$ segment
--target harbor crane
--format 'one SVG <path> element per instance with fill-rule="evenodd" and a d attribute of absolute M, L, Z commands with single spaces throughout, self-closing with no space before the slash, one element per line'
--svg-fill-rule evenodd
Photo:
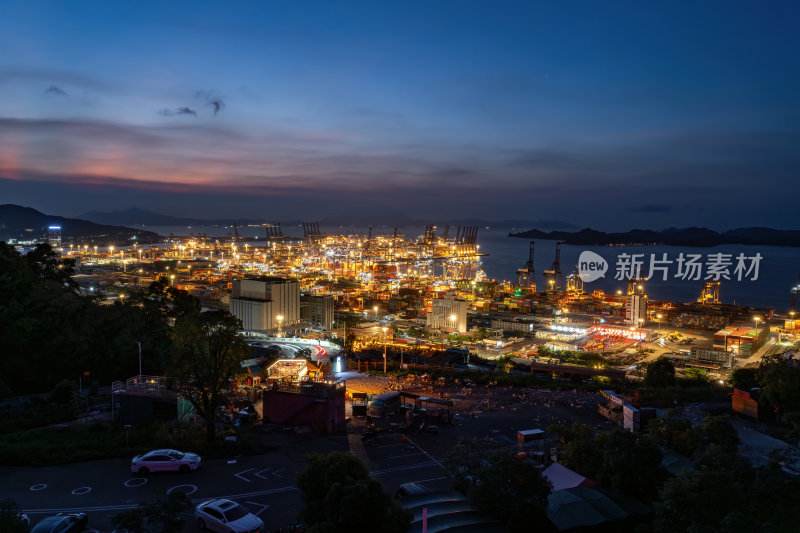
<path fill-rule="evenodd" d="M 719 281 L 706 281 L 703 286 L 700 297 L 696 301 L 702 304 L 719 304 L 719 288 L 721 284 Z"/>
<path fill-rule="evenodd" d="M 556 242 L 556 252 L 555 259 L 549 270 L 545 270 L 543 273 L 546 281 L 545 289 L 559 291 L 562 287 L 562 276 L 560 264 L 560 254 L 562 242 Z"/>
<path fill-rule="evenodd" d="M 528 260 L 522 268 L 517 269 L 518 279 L 518 285 L 522 288 L 529 288 L 534 292 L 536 291 L 534 259 L 534 241 L 530 241 L 529 254 Z"/>

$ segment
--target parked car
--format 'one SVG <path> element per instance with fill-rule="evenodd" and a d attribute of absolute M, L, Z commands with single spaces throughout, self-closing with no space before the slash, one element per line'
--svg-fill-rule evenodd
<path fill-rule="evenodd" d="M 88 523 L 88 516 L 84 513 L 73 513 L 69 514 L 61 514 L 44 518 L 31 531 L 31 533 L 71 533 L 84 531 Z"/>
<path fill-rule="evenodd" d="M 223 533 L 262 533 L 264 526 L 263 521 L 255 515 L 251 513 L 243 506 L 227 499 L 217 499 L 203 502 L 196 506 L 195 513 L 198 527 L 202 530 L 206 529 Z"/>
<path fill-rule="evenodd" d="M 400 486 L 395 493 L 394 498 L 399 499 L 409 496 L 413 495 L 426 494 L 430 492 L 429 490 L 420 484 L 415 482 L 411 482 L 400 485 Z"/>
<path fill-rule="evenodd" d="M 159 471 L 174 471 L 187 472 L 198 469 L 201 463 L 201 459 L 199 455 L 192 453 L 186 453 L 170 449 L 152 450 L 151 451 L 133 458 L 131 462 L 131 470 L 133 473 L 146 474 Z"/>

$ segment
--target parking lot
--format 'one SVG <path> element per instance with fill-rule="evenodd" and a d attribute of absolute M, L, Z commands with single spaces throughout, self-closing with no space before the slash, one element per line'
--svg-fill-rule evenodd
<path fill-rule="evenodd" d="M 183 491 L 196 503 L 212 498 L 226 497 L 243 504 L 263 520 L 270 531 L 296 523 L 301 506 L 300 495 L 294 484 L 296 472 L 304 468 L 306 454 L 345 450 L 353 451 L 364 462 L 371 475 L 381 481 L 385 491 L 391 495 L 404 482 L 417 482 L 431 490 L 444 490 L 450 487 L 448 473 L 442 464 L 443 456 L 463 436 L 492 439 L 499 446 L 516 449 L 516 431 L 537 428 L 546 429 L 549 424 L 581 422 L 600 429 L 612 428 L 595 410 L 601 396 L 591 393 L 489 387 L 471 394 L 477 401 L 468 409 L 460 410 L 451 424 L 439 424 L 436 432 L 419 431 L 414 428 L 401 431 L 391 431 L 392 418 L 374 421 L 382 429 L 374 439 L 362 440 L 363 418 L 351 419 L 346 435 L 327 436 L 279 430 L 273 435 L 279 445 L 275 451 L 263 455 L 206 461 L 197 472 L 151 474 L 145 477 L 131 474 L 128 460 L 114 459 L 43 468 L 0 468 L 3 494 L 13 498 L 31 517 L 33 524 L 50 514 L 81 511 L 89 514 L 89 530 L 112 532 L 111 518 L 121 511 L 135 507 L 140 502 L 163 498 L 171 491 Z M 194 531 L 192 524 L 186 531 Z"/>

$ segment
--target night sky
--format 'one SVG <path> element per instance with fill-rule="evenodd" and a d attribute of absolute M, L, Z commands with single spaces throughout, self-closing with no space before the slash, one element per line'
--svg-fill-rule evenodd
<path fill-rule="evenodd" d="M 800 165 L 800 1 L 570 2 L 435 1 L 49 2 L 5 0 L 0 5 L 0 203 L 16 203 L 60 215 L 135 207 L 181 216 L 319 220 L 339 216 L 559 219 L 600 229 L 702 225 L 717 229 L 755 225 L 797 228 Z"/>

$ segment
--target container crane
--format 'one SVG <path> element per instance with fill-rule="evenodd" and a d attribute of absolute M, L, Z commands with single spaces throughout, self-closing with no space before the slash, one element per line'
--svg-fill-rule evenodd
<path fill-rule="evenodd" d="M 536 291 L 534 259 L 534 241 L 530 241 L 529 253 L 529 257 L 525 265 L 517 270 L 518 278 L 518 285 L 523 288 L 529 288 L 534 292 Z"/>
<path fill-rule="evenodd" d="M 560 254 L 562 242 L 556 242 L 556 252 L 555 259 L 549 270 L 543 272 L 546 282 L 545 289 L 560 291 L 562 287 L 562 276 L 560 264 Z"/>

